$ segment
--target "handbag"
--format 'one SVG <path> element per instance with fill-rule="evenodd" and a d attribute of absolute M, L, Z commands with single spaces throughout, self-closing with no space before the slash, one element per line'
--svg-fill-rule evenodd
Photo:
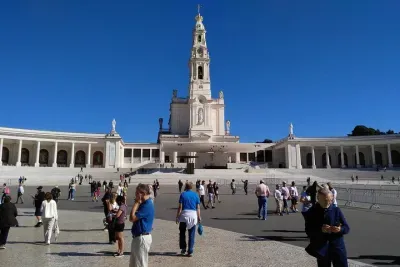
<path fill-rule="evenodd" d="M 203 227 L 201 223 L 198 224 L 198 229 L 197 230 L 199 235 L 202 236 L 203 234 Z"/>

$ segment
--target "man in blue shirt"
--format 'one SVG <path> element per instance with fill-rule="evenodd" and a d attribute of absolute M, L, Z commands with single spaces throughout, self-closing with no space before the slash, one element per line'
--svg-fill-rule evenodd
<path fill-rule="evenodd" d="M 130 221 L 133 222 L 131 231 L 132 235 L 130 264 L 129 267 L 148 267 L 148 255 L 152 241 L 151 233 L 153 225 L 155 211 L 154 210 L 154 205 L 152 200 L 150 197 L 150 190 L 148 185 L 143 184 L 139 184 L 136 189 L 135 199 L 135 203 L 131 211 L 130 216 Z"/>
<path fill-rule="evenodd" d="M 187 252 L 189 257 L 192 256 L 194 247 L 196 228 L 197 223 L 201 221 L 200 212 L 200 200 L 198 194 L 192 191 L 193 185 L 192 183 L 186 183 L 185 187 L 185 191 L 180 195 L 176 221 L 177 225 L 179 223 L 180 236 L 179 241 L 182 256 Z M 189 240 L 189 245 L 187 248 L 186 237 L 186 230 L 188 230 Z"/>

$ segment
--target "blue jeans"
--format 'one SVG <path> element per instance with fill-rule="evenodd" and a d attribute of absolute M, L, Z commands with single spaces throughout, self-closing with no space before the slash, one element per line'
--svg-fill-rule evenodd
<path fill-rule="evenodd" d="M 261 196 L 259 197 L 258 198 L 258 217 L 262 217 L 262 219 L 266 219 L 267 217 L 267 198 L 265 196 Z"/>
<path fill-rule="evenodd" d="M 75 198 L 75 194 L 76 190 L 72 189 L 71 192 L 71 198 L 74 199 Z"/>
<path fill-rule="evenodd" d="M 194 244 L 195 242 L 196 226 L 194 226 L 190 229 L 187 230 L 188 231 L 189 239 L 189 244 L 188 249 L 187 249 L 186 236 L 186 228 L 187 226 L 185 222 L 180 222 L 179 227 L 180 233 L 179 238 L 180 236 L 179 241 L 180 249 L 188 252 L 188 254 L 192 254 L 193 252 Z"/>

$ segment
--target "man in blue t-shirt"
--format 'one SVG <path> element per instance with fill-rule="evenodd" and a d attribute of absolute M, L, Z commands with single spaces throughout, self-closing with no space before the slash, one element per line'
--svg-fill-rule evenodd
<path fill-rule="evenodd" d="M 192 191 L 193 183 L 186 183 L 185 187 L 185 191 L 180 195 L 176 221 L 177 225 L 179 223 L 180 236 L 179 241 L 182 256 L 187 252 L 187 255 L 190 257 L 193 253 L 194 244 L 195 240 L 196 227 L 197 223 L 201 221 L 200 210 L 200 200 L 199 195 Z M 188 230 L 189 240 L 189 244 L 187 248 L 186 240 L 186 230 Z"/>
<path fill-rule="evenodd" d="M 130 221 L 133 222 L 131 231 L 132 235 L 131 252 L 130 263 L 129 267 L 148 267 L 148 255 L 152 241 L 151 233 L 153 225 L 155 211 L 153 201 L 150 197 L 150 190 L 148 185 L 143 184 L 139 184 L 136 189 L 135 199 L 135 203 L 130 214 Z"/>

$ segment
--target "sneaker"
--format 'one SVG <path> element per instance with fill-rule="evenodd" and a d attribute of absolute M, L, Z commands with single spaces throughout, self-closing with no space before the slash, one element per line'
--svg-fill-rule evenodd
<path fill-rule="evenodd" d="M 187 257 L 192 257 L 193 255 L 193 253 L 189 253 L 188 252 Z"/>
<path fill-rule="evenodd" d="M 214 205 L 212 208 L 213 209 L 215 209 Z"/>
<path fill-rule="evenodd" d="M 41 226 L 41 222 L 39 222 L 33 227 L 40 227 Z"/>
<path fill-rule="evenodd" d="M 122 253 L 116 253 L 114 256 L 114 257 L 119 258 L 123 257 L 125 255 Z"/>
<path fill-rule="evenodd" d="M 6 249 L 5 245 L 0 245 L 0 249 L 4 250 L 5 249 Z"/>
<path fill-rule="evenodd" d="M 50 245 L 50 241 L 49 241 L 45 243 L 47 244 L 45 245 Z"/>

